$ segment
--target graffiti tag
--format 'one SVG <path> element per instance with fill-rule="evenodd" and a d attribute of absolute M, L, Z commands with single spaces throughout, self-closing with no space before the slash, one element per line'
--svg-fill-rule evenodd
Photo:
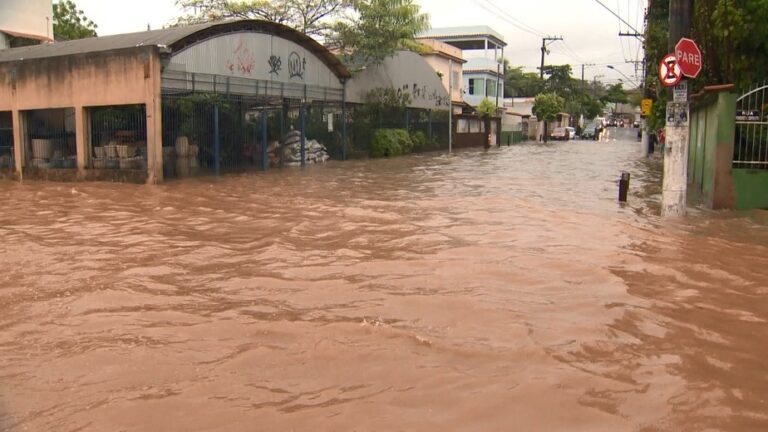
<path fill-rule="evenodd" d="M 298 53 L 292 51 L 288 58 L 288 69 L 290 78 L 296 77 L 303 80 L 306 69 L 306 58 L 301 58 Z"/>
<path fill-rule="evenodd" d="M 255 58 L 252 52 L 245 44 L 243 40 L 240 40 L 237 46 L 233 52 L 234 57 L 227 60 L 226 63 L 226 67 L 233 75 L 236 71 L 244 75 L 251 75 L 253 68 L 255 65 Z"/>
<path fill-rule="evenodd" d="M 268 64 L 270 68 L 269 74 L 279 75 L 281 69 L 282 63 L 281 58 L 277 56 L 273 55 L 271 55 L 268 60 Z"/>

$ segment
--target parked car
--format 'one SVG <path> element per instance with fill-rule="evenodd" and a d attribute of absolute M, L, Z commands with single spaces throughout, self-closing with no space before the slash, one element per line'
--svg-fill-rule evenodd
<path fill-rule="evenodd" d="M 637 120 L 636 119 L 633 123 L 633 127 L 635 128 L 639 128 L 640 126 L 640 122 Z"/>
<path fill-rule="evenodd" d="M 569 140 L 577 138 L 576 137 L 576 129 L 572 127 L 567 127 L 565 128 L 568 133 L 568 138 Z"/>
<path fill-rule="evenodd" d="M 550 135 L 550 138 L 554 140 L 563 140 L 567 141 L 569 138 L 569 134 L 566 128 L 564 127 L 558 127 L 554 129 Z"/>

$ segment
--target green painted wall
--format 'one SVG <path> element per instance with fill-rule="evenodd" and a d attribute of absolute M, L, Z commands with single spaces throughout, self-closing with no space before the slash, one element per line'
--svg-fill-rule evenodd
<path fill-rule="evenodd" d="M 690 114 L 690 122 L 691 126 L 689 144 L 688 177 L 690 189 L 702 198 L 706 206 L 712 208 L 733 208 L 735 204 L 735 195 L 734 182 L 732 176 L 732 161 L 735 125 L 735 111 L 736 95 L 723 92 L 708 94 L 694 102 Z"/>
<path fill-rule="evenodd" d="M 736 208 L 740 210 L 755 209 L 768 209 L 768 171 L 764 170 L 733 169 L 733 175 L 734 185 L 736 192 Z"/>
<path fill-rule="evenodd" d="M 503 147 L 503 145 L 516 144 L 522 142 L 524 138 L 522 131 L 502 131 L 500 134 L 500 143 Z"/>

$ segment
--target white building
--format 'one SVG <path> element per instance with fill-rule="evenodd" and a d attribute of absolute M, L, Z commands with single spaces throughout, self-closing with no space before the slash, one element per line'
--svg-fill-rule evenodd
<path fill-rule="evenodd" d="M 462 89 L 465 101 L 472 106 L 477 106 L 486 97 L 500 107 L 503 103 L 504 78 L 503 73 L 504 48 L 506 44 L 502 35 L 488 26 L 467 26 L 465 27 L 435 28 L 421 34 L 417 39 L 432 39 L 440 41 L 462 50 L 462 57 L 467 61 L 463 66 L 463 82 Z"/>

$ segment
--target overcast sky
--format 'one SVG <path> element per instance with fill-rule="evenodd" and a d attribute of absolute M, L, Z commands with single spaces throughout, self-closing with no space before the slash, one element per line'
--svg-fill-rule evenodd
<path fill-rule="evenodd" d="M 606 67 L 611 65 L 631 78 L 635 78 L 635 65 L 625 62 L 642 59 L 639 40 L 631 37 L 619 37 L 618 32 L 632 32 L 595 0 L 417 0 L 423 11 L 429 14 L 433 28 L 440 27 L 472 25 L 487 25 L 504 35 L 507 46 L 505 53 L 512 66 L 523 66 L 529 71 L 537 71 L 540 60 L 541 35 L 563 36 L 564 41 L 551 43 L 547 64 L 572 64 L 575 78 L 581 76 L 581 64 L 596 64 L 585 68 L 585 79 L 592 79 L 594 75 L 602 75 L 601 81 L 607 82 L 628 81 L 620 73 Z M 148 24 L 154 29 L 160 28 L 181 13 L 173 0 L 76 0 L 76 4 L 98 25 L 98 34 L 103 35 L 146 30 Z M 600 0 L 635 28 L 642 32 L 644 8 L 647 0 Z"/>

